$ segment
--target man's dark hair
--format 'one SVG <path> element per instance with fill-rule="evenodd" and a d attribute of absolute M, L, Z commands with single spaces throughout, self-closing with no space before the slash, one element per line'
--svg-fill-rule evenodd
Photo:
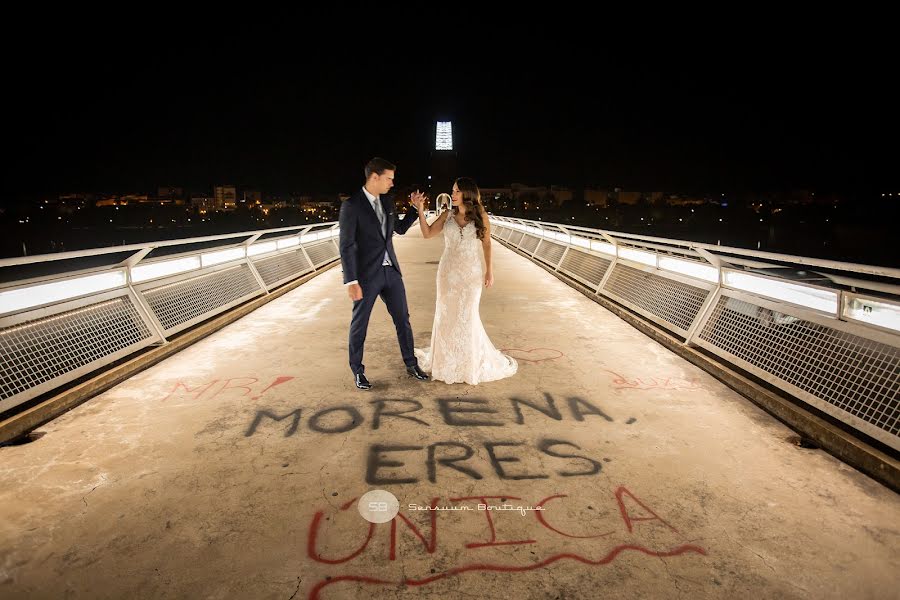
<path fill-rule="evenodd" d="M 396 166 L 390 162 L 380 157 L 375 157 L 368 162 L 365 167 L 365 176 L 367 181 L 372 173 L 378 174 L 379 176 L 383 174 L 385 170 L 389 170 L 396 171 Z"/>

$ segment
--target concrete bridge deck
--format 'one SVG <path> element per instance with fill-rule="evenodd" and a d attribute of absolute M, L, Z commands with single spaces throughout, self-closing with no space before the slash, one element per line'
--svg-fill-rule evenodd
<path fill-rule="evenodd" d="M 900 497 L 822 451 L 800 448 L 787 441 L 792 432 L 737 393 L 500 244 L 494 244 L 496 285 L 482 296 L 481 315 L 494 344 L 519 358 L 520 372 L 511 379 L 474 386 L 415 381 L 405 374 L 388 312 L 376 304 L 364 358 L 374 389 L 363 393 L 353 387 L 345 353 L 350 307 L 337 266 L 250 315 L 43 426 L 33 443 L 0 448 L 0 597 L 5 598 L 667 598 L 896 598 L 900 587 Z M 435 300 L 434 275 L 443 244 L 411 232 L 396 242 L 405 277 L 417 347 L 428 343 Z M 391 523 L 369 524 L 356 509 L 359 497 L 379 488 L 397 496 L 401 512 Z"/>

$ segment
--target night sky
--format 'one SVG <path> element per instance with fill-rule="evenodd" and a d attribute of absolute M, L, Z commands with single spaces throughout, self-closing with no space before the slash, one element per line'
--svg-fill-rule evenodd
<path fill-rule="evenodd" d="M 761 52 L 764 39 L 716 39 L 679 52 L 676 39 L 652 48 L 642 37 L 602 44 L 603 36 L 555 29 L 552 36 L 538 26 L 478 32 L 470 41 L 437 42 L 435 31 L 406 32 L 382 25 L 383 35 L 354 30 L 314 38 L 313 29 L 233 22 L 227 30 L 208 23 L 182 27 L 163 22 L 115 30 L 51 27 L 18 54 L 8 73 L 13 157 L 2 203 L 67 191 L 154 192 L 160 185 L 178 185 L 200 193 L 224 182 L 279 193 L 349 191 L 360 184 L 365 161 L 376 154 L 396 162 L 398 185 L 422 181 L 427 174 L 435 119 L 452 120 L 460 170 L 488 188 L 518 182 L 534 185 L 595 185 L 649 191 L 775 190 L 792 188 L 841 191 L 878 190 L 896 186 L 898 126 L 891 51 L 875 42 L 849 47 L 824 40 Z"/>

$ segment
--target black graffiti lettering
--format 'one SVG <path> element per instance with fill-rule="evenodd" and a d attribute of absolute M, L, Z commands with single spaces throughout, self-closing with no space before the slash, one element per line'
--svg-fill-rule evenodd
<path fill-rule="evenodd" d="M 383 485 L 409 483 L 418 483 L 418 478 L 397 478 L 383 477 L 378 474 L 380 469 L 388 467 L 403 467 L 405 463 L 398 461 L 384 459 L 381 454 L 391 452 L 399 452 L 421 450 L 421 446 L 390 446 L 374 445 L 369 448 L 367 464 L 366 478 L 366 482 L 371 485 Z"/>
<path fill-rule="evenodd" d="M 280 417 L 266 409 L 258 410 L 251 425 L 245 433 L 245 437 L 249 437 L 253 435 L 264 417 L 267 417 L 277 422 L 281 421 L 289 417 L 294 416 L 291 425 L 284 434 L 284 437 L 289 437 L 297 431 L 301 416 L 301 410 L 299 408 Z"/>
<path fill-rule="evenodd" d="M 590 470 L 577 472 L 557 471 L 557 474 L 565 477 L 591 475 L 601 472 L 602 464 L 592 459 L 583 456 L 571 454 L 561 454 L 550 449 L 554 446 L 559 445 L 571 446 L 581 451 L 581 448 L 573 443 L 561 440 L 549 439 L 544 439 L 539 442 L 538 448 L 545 454 L 558 458 L 573 458 L 588 461 L 592 466 Z"/>
<path fill-rule="evenodd" d="M 362 416 L 357 409 L 351 406 L 339 406 L 330 408 L 320 411 L 312 416 L 309 420 L 308 427 L 312 430 L 319 433 L 344 433 L 353 430 L 363 422 Z M 342 425 L 331 427 L 319 426 L 320 419 L 333 412 L 344 411 L 349 415 L 350 419 L 348 422 Z"/>
<path fill-rule="evenodd" d="M 449 425 L 460 426 L 503 426 L 503 423 L 494 421 L 479 421 L 460 419 L 454 413 L 474 413 L 497 414 L 496 410 L 485 407 L 488 401 L 481 399 L 438 399 L 437 402 L 445 423 Z M 451 406 L 450 403 L 467 403 L 479 406 L 476 408 L 468 408 Z"/>
<path fill-rule="evenodd" d="M 569 406 L 573 416 L 577 421 L 584 421 L 584 415 L 589 414 L 595 414 L 602 417 L 607 421 L 612 423 L 613 419 L 607 415 L 600 409 L 587 401 L 576 397 L 570 397 L 568 400 Z M 578 405 L 582 405 L 587 408 L 583 411 Z"/>
<path fill-rule="evenodd" d="M 516 415 L 516 423 L 520 424 L 524 424 L 524 417 L 519 405 L 522 404 L 558 421 L 562 421 L 562 416 L 559 410 L 555 405 L 553 398 L 550 394 L 545 392 L 544 395 L 547 402 L 547 407 L 542 407 L 536 404 L 515 397 L 511 398 L 511 402 Z"/>
<path fill-rule="evenodd" d="M 546 475 L 530 475 L 524 474 L 510 475 L 505 472 L 501 464 L 503 462 L 520 462 L 520 459 L 515 457 L 497 457 L 494 452 L 494 447 L 501 446 L 513 447 L 522 445 L 522 443 L 516 442 L 484 442 L 484 445 L 487 450 L 493 467 L 498 476 L 502 479 L 518 480 L 529 479 L 543 479 L 549 477 Z"/>
<path fill-rule="evenodd" d="M 454 463 L 467 460 L 473 456 L 474 450 L 470 447 L 464 444 L 456 442 L 438 442 L 431 444 L 428 448 L 428 459 L 427 464 L 428 478 L 431 483 L 436 483 L 436 462 L 451 468 L 476 480 L 482 479 L 482 476 L 474 470 Z M 466 454 L 460 457 L 442 458 L 436 458 L 436 449 L 441 446 L 463 448 Z"/>
<path fill-rule="evenodd" d="M 373 417 L 372 430 L 379 430 L 382 416 L 391 416 L 410 420 L 426 426 L 430 426 L 429 424 L 415 417 L 407 416 L 406 413 L 414 412 L 423 409 L 421 402 L 410 400 L 390 399 L 392 400 L 376 400 L 369 402 L 376 408 Z M 395 403 L 405 403 L 414 405 L 414 407 L 408 410 L 386 411 L 385 407 L 388 402 Z"/>

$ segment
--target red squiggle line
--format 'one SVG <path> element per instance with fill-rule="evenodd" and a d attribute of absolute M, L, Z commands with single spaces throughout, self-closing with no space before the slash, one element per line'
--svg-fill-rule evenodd
<path fill-rule="evenodd" d="M 528 350 L 517 348 L 505 348 L 500 351 L 504 353 L 515 352 L 520 352 L 530 354 L 535 351 L 540 350 L 548 350 L 558 354 L 558 356 L 550 356 L 543 358 L 532 359 L 518 356 L 514 356 L 515 359 L 533 363 L 554 360 L 565 356 L 561 351 L 549 348 L 535 348 Z"/>
<path fill-rule="evenodd" d="M 426 578 L 417 580 L 411 579 L 402 580 L 398 582 L 361 576 L 340 576 L 320 582 L 310 591 L 309 600 L 320 600 L 320 593 L 322 589 L 335 583 L 346 581 L 384 585 L 391 585 L 422 586 L 447 577 L 471 571 L 523 572 L 538 569 L 565 558 L 574 560 L 589 565 L 596 566 L 611 563 L 623 550 L 633 550 L 644 553 L 653 557 L 666 557 L 677 556 L 687 552 L 693 552 L 706 556 L 706 551 L 701 547 L 693 545 L 681 545 L 667 552 L 655 552 L 644 547 L 633 545 L 619 545 L 610 551 L 604 558 L 594 561 L 576 554 L 564 553 L 555 555 L 535 564 L 522 567 L 485 564 L 477 564 L 454 568 L 442 573 Z"/>

